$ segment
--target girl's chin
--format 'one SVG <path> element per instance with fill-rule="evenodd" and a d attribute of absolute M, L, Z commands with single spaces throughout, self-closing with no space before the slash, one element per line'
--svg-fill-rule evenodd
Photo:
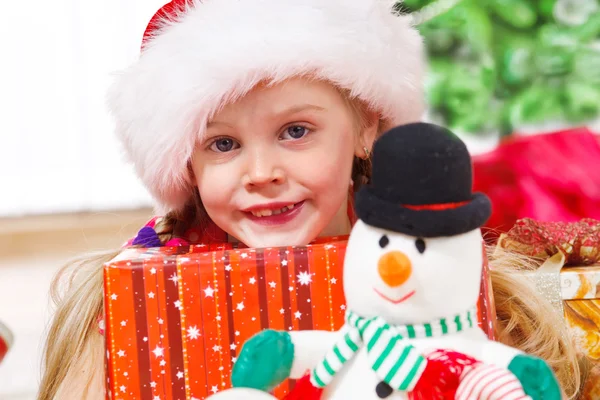
<path fill-rule="evenodd" d="M 313 241 L 317 236 L 309 235 L 305 232 L 297 232 L 294 231 L 282 233 L 283 232 L 259 233 L 257 232 L 254 234 L 243 235 L 246 240 L 240 239 L 246 246 L 254 248 L 279 247 L 298 246 L 306 245 Z"/>
<path fill-rule="evenodd" d="M 244 224 L 244 225 L 236 238 L 247 246 L 254 248 L 276 247 L 299 246 L 307 245 L 315 239 L 319 234 L 312 229 L 306 229 L 310 226 L 315 226 L 311 222 L 307 221 L 296 227 L 292 226 L 267 227 L 253 224 L 252 222 Z"/>

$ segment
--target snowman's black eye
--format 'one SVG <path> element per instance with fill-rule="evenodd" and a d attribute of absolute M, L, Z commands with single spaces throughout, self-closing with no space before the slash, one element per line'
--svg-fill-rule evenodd
<path fill-rule="evenodd" d="M 417 249 L 421 254 L 425 252 L 426 246 L 425 242 L 423 239 L 419 238 L 415 240 L 415 245 Z"/>
<path fill-rule="evenodd" d="M 389 238 L 385 235 L 384 235 L 380 238 L 379 242 L 379 246 L 382 248 L 385 248 L 389 243 Z"/>

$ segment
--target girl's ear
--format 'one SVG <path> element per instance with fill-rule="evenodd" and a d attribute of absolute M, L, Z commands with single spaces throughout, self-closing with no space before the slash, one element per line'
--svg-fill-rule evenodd
<path fill-rule="evenodd" d="M 367 124 L 363 125 L 362 129 L 356 142 L 355 151 L 355 156 L 364 159 L 368 159 L 370 155 L 372 147 L 374 142 L 377 138 L 379 134 L 380 128 L 380 117 L 378 113 L 374 112 L 369 112 L 368 117 Z"/>

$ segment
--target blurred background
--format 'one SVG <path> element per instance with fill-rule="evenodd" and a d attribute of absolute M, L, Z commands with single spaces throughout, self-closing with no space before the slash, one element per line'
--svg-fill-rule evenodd
<path fill-rule="evenodd" d="M 40 374 L 41 341 L 50 313 L 48 291 L 52 277 L 67 259 L 83 252 L 119 247 L 152 215 L 150 198 L 125 162 L 112 132 L 112 124 L 105 106 L 105 94 L 113 73 L 127 66 L 138 55 L 143 32 L 148 21 L 167 0 L 106 0 L 99 2 L 84 0 L 62 0 L 52 1 L 33 0 L 24 2 L 3 2 L 0 17 L 0 41 L 3 54 L 0 63 L 0 319 L 14 334 L 14 345 L 0 364 L 0 400 L 34 399 Z"/>
<path fill-rule="evenodd" d="M 86 0 L 5 2 L 0 18 L 0 39 L 3 53 L 0 78 L 0 321 L 14 334 L 14 344 L 0 365 L 0 400 L 34 399 L 40 372 L 41 340 L 50 315 L 48 289 L 53 275 L 67 259 L 82 252 L 117 247 L 134 234 L 151 214 L 151 201 L 120 152 L 105 105 L 105 93 L 113 73 L 136 59 L 145 25 L 166 0 L 108 0 L 93 2 Z M 403 12 L 413 12 L 425 37 L 429 59 L 427 86 L 429 108 L 427 119 L 449 126 L 466 141 L 475 159 L 475 188 L 488 192 L 494 204 L 494 216 L 488 226 L 495 231 L 508 229 L 517 218 L 530 217 L 546 220 L 576 220 L 586 216 L 600 219 L 600 6 L 598 0 L 408 0 L 397 8 Z"/>

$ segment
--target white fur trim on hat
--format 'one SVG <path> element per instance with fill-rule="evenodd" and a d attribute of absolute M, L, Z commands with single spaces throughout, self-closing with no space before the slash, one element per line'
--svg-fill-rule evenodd
<path fill-rule="evenodd" d="M 243 95 L 264 79 L 278 82 L 294 76 L 309 73 L 319 79 L 328 80 L 366 102 L 395 125 L 421 120 L 424 107 L 422 79 L 424 60 L 421 37 L 412 26 L 410 17 L 393 14 L 391 0 L 191 0 L 189 5 L 175 20 L 166 22 L 147 42 L 138 61 L 119 75 L 109 95 L 109 104 L 115 118 L 117 133 L 142 180 L 159 204 L 160 212 L 179 209 L 190 199 L 193 187 L 188 169 L 188 163 L 197 142 L 202 136 L 207 122 L 222 105 Z"/>

